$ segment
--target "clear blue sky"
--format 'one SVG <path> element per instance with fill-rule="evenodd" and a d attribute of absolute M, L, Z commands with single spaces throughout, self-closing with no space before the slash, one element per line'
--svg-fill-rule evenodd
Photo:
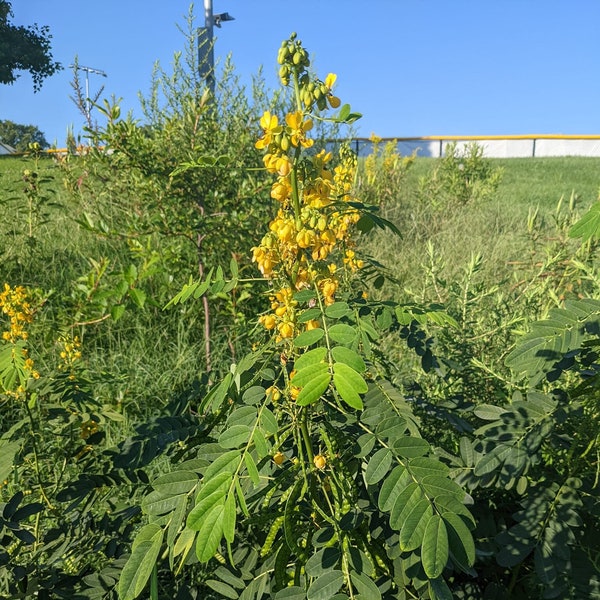
<path fill-rule="evenodd" d="M 600 134 L 600 34 L 600 0 L 214 0 L 214 13 L 228 12 L 236 18 L 216 30 L 216 57 L 230 54 L 242 81 L 247 84 L 262 64 L 270 86 L 276 86 L 276 52 L 282 40 L 296 30 L 312 55 L 317 71 L 323 78 L 328 72 L 338 73 L 337 94 L 365 117 L 355 124 L 358 135 L 398 136 L 554 133 Z M 77 54 L 80 64 L 106 71 L 108 79 L 90 75 L 91 92 L 104 82 L 104 97 L 123 97 L 122 108 L 139 114 L 138 92 L 147 92 L 155 60 L 168 69 L 174 52 L 183 48 L 184 39 L 176 25 L 182 25 L 190 3 L 186 0 L 56 0 L 13 0 L 14 23 L 47 25 L 51 28 L 54 58 L 67 67 Z M 34 95 L 30 76 L 24 73 L 14 86 L 0 85 L 0 118 L 39 126 L 50 143 L 64 144 L 68 125 L 79 131 L 83 121 L 69 98 L 72 72 L 68 68 L 45 81 L 42 90 Z M 194 3 L 199 25 L 203 24 L 203 0 Z"/>

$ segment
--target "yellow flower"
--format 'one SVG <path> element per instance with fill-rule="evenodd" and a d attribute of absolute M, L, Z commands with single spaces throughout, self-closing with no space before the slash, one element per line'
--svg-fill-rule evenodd
<path fill-rule="evenodd" d="M 335 109 L 339 107 L 341 103 L 340 99 L 333 95 L 331 92 L 337 78 L 336 74 L 329 73 L 325 80 L 325 84 L 329 91 L 327 98 L 331 107 Z"/>
<path fill-rule="evenodd" d="M 290 197 L 291 193 L 291 186 L 287 180 L 287 178 L 281 178 L 273 184 L 271 191 L 271 197 L 283 203 Z"/>
<path fill-rule="evenodd" d="M 319 455 L 314 456 L 313 462 L 316 468 L 320 470 L 322 470 L 326 467 L 327 463 L 326 457 L 322 455 L 318 454 Z"/>
<path fill-rule="evenodd" d="M 259 322 L 268 330 L 274 329 L 276 325 L 276 319 L 274 315 L 268 314 L 270 315 L 264 315 L 259 318 Z"/>
<path fill-rule="evenodd" d="M 325 80 L 325 84 L 328 89 L 331 90 L 337 79 L 337 75 L 333 73 L 329 73 L 326 78 Z"/>
<path fill-rule="evenodd" d="M 279 336 L 283 339 L 287 339 L 293 337 L 294 332 L 294 328 L 292 323 L 288 322 L 283 322 L 278 325 Z"/>
<path fill-rule="evenodd" d="M 254 144 L 257 149 L 263 149 L 269 146 L 273 140 L 273 136 L 281 132 L 282 128 L 279 124 L 277 115 L 271 115 L 270 111 L 265 111 L 260 120 L 260 124 L 264 132 L 262 137 Z"/>
<path fill-rule="evenodd" d="M 283 453 L 279 452 L 277 452 L 273 457 L 273 462 L 274 460 L 275 464 L 279 466 L 280 465 L 284 462 L 285 458 L 285 456 Z"/>
<path fill-rule="evenodd" d="M 297 147 L 300 146 L 307 148 L 311 147 L 315 141 L 306 137 L 305 133 L 313 128 L 313 121 L 309 119 L 303 121 L 303 112 L 297 111 L 296 112 L 287 114 L 285 119 L 287 124 L 290 129 L 291 142 L 293 146 Z"/>

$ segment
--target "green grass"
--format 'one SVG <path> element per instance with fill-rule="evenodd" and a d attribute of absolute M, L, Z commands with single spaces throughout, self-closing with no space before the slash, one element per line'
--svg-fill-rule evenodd
<path fill-rule="evenodd" d="M 503 177 L 497 190 L 491 198 L 473 204 L 439 207 L 418 197 L 419 179 L 428 177 L 437 164 L 437 159 L 416 159 L 399 188 L 381 198 L 383 215 L 395 223 L 403 234 L 400 238 L 389 232 L 376 232 L 366 248 L 375 259 L 388 266 L 397 284 L 387 284 L 380 293 L 382 297 L 421 299 L 426 301 L 443 300 L 432 283 L 432 273 L 449 284 L 461 278 L 472 256 L 482 256 L 478 279 L 489 288 L 498 285 L 511 286 L 538 262 L 545 260 L 544 253 L 556 246 L 557 232 L 595 201 L 600 183 L 600 158 L 555 158 L 495 159 L 491 163 L 504 169 Z M 89 259 L 109 258 L 113 269 L 123 268 L 131 259 L 126 240 L 99 238 L 78 225 L 84 209 L 65 188 L 61 171 L 53 159 L 41 159 L 38 164 L 45 217 L 38 220 L 32 237 L 28 236 L 26 199 L 23 192 L 22 170 L 36 168 L 33 159 L 4 157 L 0 161 L 0 205 L 4 213 L 0 226 L 0 283 L 23 284 L 50 293 L 45 318 L 52 319 L 62 310 L 71 310 L 75 303 L 77 281 L 91 270 Z M 98 393 L 110 404 L 122 403 L 130 407 L 130 414 L 139 418 L 159 410 L 180 390 L 188 386 L 202 370 L 201 308 L 191 303 L 183 311 L 162 311 L 160 306 L 149 306 L 138 313 L 129 310 L 124 321 L 113 323 L 109 321 L 85 328 L 87 359 L 94 372 L 110 373 L 113 377 L 98 385 Z M 539 212 L 532 231 L 528 231 L 528 215 L 539 206 Z M 72 308 L 54 305 L 58 298 L 71 298 Z M 226 348 L 221 353 L 224 364 L 231 359 Z M 572 212 L 568 204 L 572 193 L 576 201 Z M 563 197 L 561 212 L 556 213 L 557 203 Z"/>
<path fill-rule="evenodd" d="M 423 289 L 423 274 L 431 263 L 427 248 L 431 246 L 440 277 L 450 281 L 458 278 L 473 256 L 482 255 L 482 276 L 490 285 L 510 280 L 518 275 L 515 265 L 524 261 L 532 264 L 544 257 L 538 256 L 544 241 L 552 243 L 557 235 L 557 225 L 564 227 L 587 209 L 597 198 L 600 185 L 600 158 L 561 157 L 543 158 L 488 159 L 492 165 L 504 169 L 497 191 L 489 198 L 464 205 L 435 206 L 435 198 L 423 198 L 418 195 L 419 181 L 429 178 L 438 163 L 437 159 L 423 158 L 415 160 L 396 195 L 382 197 L 382 214 L 397 225 L 402 234 L 401 239 L 389 232 L 380 234 L 367 245 L 374 258 L 387 265 L 399 284 L 385 287 L 382 294 L 402 295 L 405 287 L 415 291 Z M 528 218 L 537 210 L 533 233 L 528 230 Z M 535 245 L 531 239 L 537 236 Z"/>

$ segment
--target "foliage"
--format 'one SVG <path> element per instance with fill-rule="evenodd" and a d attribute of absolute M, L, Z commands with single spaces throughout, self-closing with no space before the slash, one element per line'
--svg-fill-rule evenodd
<path fill-rule="evenodd" d="M 28 150 L 31 144 L 37 144 L 40 149 L 44 149 L 50 147 L 42 131 L 37 127 L 33 125 L 23 125 L 15 123 L 9 120 L 0 120 L 0 140 L 5 143 L 13 147 L 20 152 L 24 152 Z"/>
<path fill-rule="evenodd" d="M 12 84 L 19 76 L 17 71 L 28 71 L 33 79 L 34 91 L 39 91 L 44 79 L 61 69 L 61 65 L 52 59 L 49 29 L 46 25 L 39 28 L 37 24 L 30 26 L 14 26 L 8 20 L 13 16 L 11 3 L 6 0 L 0 0 L 0 84 Z"/>
<path fill-rule="evenodd" d="M 359 171 L 357 181 L 357 191 L 366 202 L 382 206 L 397 202 L 397 194 L 404 184 L 404 180 L 408 170 L 412 165 L 415 159 L 415 155 L 408 157 L 401 157 L 397 150 L 397 142 L 388 140 L 382 147 L 381 138 L 371 135 L 372 151 L 364 160 Z"/>
<path fill-rule="evenodd" d="M 418 309 L 390 303 L 369 303 L 358 292 L 358 274 L 366 278 L 372 269 L 358 254 L 355 231 L 390 225 L 351 194 L 357 159 L 342 148 L 336 167 L 328 153 L 312 150 L 314 141 L 308 136 L 313 120 L 328 105 L 337 109 L 341 103 L 332 93 L 335 76 L 314 80 L 307 74 L 308 54 L 293 34 L 278 51 L 282 84 L 294 86 L 297 104 L 280 125 L 278 116 L 267 111 L 261 119 L 263 134 L 255 145 L 264 152 L 264 165 L 277 178 L 270 190 L 279 207 L 267 233 L 252 251 L 259 270 L 270 283 L 271 310 L 258 319 L 270 334 L 264 344 L 232 366 L 231 372 L 202 399 L 197 411 L 216 424 L 201 444 L 187 446 L 184 461 L 152 482 L 153 489 L 141 503 L 149 522 L 138 533 L 118 587 L 122 598 L 136 598 L 146 586 L 158 556 L 167 553 L 169 565 L 178 572 L 195 562 L 214 564 L 214 576 L 204 584 L 217 593 L 236 598 L 285 597 L 331 598 L 341 590 L 351 597 L 389 597 L 407 593 L 444 598 L 450 593 L 442 573 L 469 571 L 476 555 L 471 532 L 474 523 L 464 503 L 467 494 L 451 479 L 449 466 L 419 434 L 418 418 L 386 378 L 386 366 L 374 348 L 381 331 L 410 322 Z M 346 104 L 334 118 L 349 122 L 357 117 Z M 192 286 L 176 300 L 182 300 L 198 289 Z M 212 561 L 224 554 L 220 567 Z"/>
<path fill-rule="evenodd" d="M 292 93 L 272 102 L 259 95 L 251 108 L 229 78 L 214 99 L 206 95 L 195 71 L 177 67 L 175 78 L 158 71 L 147 103 L 148 125 L 121 118 L 116 103 L 103 104 L 107 125 L 92 134 L 112 151 L 78 149 L 58 166 L 34 152 L 26 159 L 3 160 L 0 316 L 0 597 L 132 598 L 138 596 L 192 598 L 594 598 L 600 596 L 598 530 L 599 406 L 598 204 L 580 216 L 581 190 L 531 189 L 539 205 L 515 209 L 500 186 L 484 202 L 463 201 L 447 186 L 425 204 L 414 180 L 441 162 L 399 157 L 391 145 L 361 165 L 348 150 L 322 151 L 314 122 L 343 126 L 359 116 L 334 96 L 334 75 L 318 79 L 300 42 L 293 36 L 279 50 L 280 74 Z M 204 299 L 211 304 L 211 338 L 226 334 L 235 347 L 212 353 L 213 369 L 203 368 Z M 558 181 L 557 163 L 531 159 L 530 169 L 539 179 Z M 254 211 L 243 240 L 235 210 Z M 223 219 L 207 211 L 230 210 Z M 205 234 L 199 251 L 195 231 Z M 507 180 L 515 173 L 505 161 Z M 577 169 L 572 159 L 559 163 Z M 205 215 L 194 207 L 203 200 Z"/>
<path fill-rule="evenodd" d="M 63 164 L 71 192 L 86 208 L 82 224 L 97 235 L 114 239 L 128 239 L 137 256 L 161 271 L 167 284 L 154 291 L 153 301 L 160 306 L 167 303 L 173 281 L 180 285 L 190 277 L 191 264 L 196 266 L 192 273 L 202 275 L 223 260 L 228 264 L 230 255 L 243 256 L 256 241 L 257 224 L 267 219 L 266 189 L 258 158 L 248 149 L 252 147 L 252 132 L 247 125 L 254 113 L 243 88 L 239 86 L 230 63 L 226 64 L 214 99 L 198 74 L 196 34 L 190 15 L 186 52 L 175 54 L 172 73 L 164 73 L 157 64 L 149 96 L 141 101 L 147 123 L 138 122 L 129 117 L 121 118 L 118 102 L 105 102 L 99 109 L 107 123 L 88 132 L 95 148 L 84 153 L 83 160 L 67 157 Z M 240 351 L 240 326 L 249 312 L 250 290 L 243 287 L 229 295 L 203 299 L 205 351 L 205 370 L 212 370 L 216 343 L 214 331 L 220 328 L 222 314 L 227 320 L 221 330 L 225 334 L 223 344 L 235 353 Z M 158 257 L 155 248 L 161 248 Z"/>
<path fill-rule="evenodd" d="M 445 154 L 429 178 L 422 179 L 420 183 L 420 193 L 424 201 L 433 202 L 445 208 L 454 204 L 462 205 L 487 199 L 496 191 L 502 176 L 502 170 L 493 167 L 491 162 L 483 157 L 483 148 L 475 143 L 469 143 L 461 150 L 455 141 L 445 146 Z"/>

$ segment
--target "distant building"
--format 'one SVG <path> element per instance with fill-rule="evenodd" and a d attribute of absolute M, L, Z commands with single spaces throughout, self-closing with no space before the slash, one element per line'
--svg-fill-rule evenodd
<path fill-rule="evenodd" d="M 15 148 L 12 147 L 0 141 L 0 155 L 14 154 L 16 152 Z"/>

